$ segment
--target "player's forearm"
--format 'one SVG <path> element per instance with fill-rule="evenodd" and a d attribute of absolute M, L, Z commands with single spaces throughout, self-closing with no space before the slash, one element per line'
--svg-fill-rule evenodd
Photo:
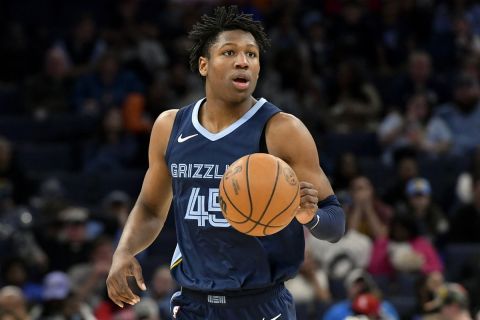
<path fill-rule="evenodd" d="M 144 250 L 150 245 L 152 244 L 162 229 L 167 216 L 166 211 L 169 209 L 154 208 L 139 200 L 135 205 L 126 223 L 118 246 L 115 252 L 124 252 L 130 254 L 135 255 Z"/>
<path fill-rule="evenodd" d="M 345 214 L 340 204 L 334 195 L 332 195 L 319 202 L 319 208 L 315 216 L 312 221 L 306 224 L 312 235 L 321 240 L 325 240 L 331 242 L 338 242 L 345 233 Z"/>

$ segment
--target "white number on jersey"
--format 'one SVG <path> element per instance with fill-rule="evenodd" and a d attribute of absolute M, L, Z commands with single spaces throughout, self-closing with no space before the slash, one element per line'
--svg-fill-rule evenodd
<path fill-rule="evenodd" d="M 206 196 L 202 195 L 199 195 L 200 191 L 200 188 L 192 188 L 191 194 L 189 200 L 185 216 L 185 219 L 192 220 L 196 220 L 199 227 L 205 227 L 207 222 L 214 227 L 229 227 L 230 225 L 226 219 L 217 217 L 216 213 L 221 211 L 218 198 L 219 192 L 218 188 L 209 188 L 208 195 L 208 202 L 206 202 Z"/>

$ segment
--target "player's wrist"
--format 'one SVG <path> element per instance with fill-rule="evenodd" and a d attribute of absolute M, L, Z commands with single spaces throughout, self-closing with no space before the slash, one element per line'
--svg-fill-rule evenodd
<path fill-rule="evenodd" d="M 304 224 L 307 228 L 311 230 L 311 229 L 315 228 L 318 224 L 320 220 L 318 213 L 315 213 L 315 214 L 310 221 Z"/>

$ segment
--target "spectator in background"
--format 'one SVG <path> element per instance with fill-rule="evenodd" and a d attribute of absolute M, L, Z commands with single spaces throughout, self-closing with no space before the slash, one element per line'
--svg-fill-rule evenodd
<path fill-rule="evenodd" d="M 124 105 L 125 101 L 129 94 L 133 93 L 137 94 L 143 92 L 143 86 L 134 74 L 128 71 L 122 69 L 117 54 L 111 51 L 106 51 L 100 58 L 94 72 L 87 74 L 79 79 L 76 84 L 74 94 L 74 105 L 78 113 L 87 115 L 100 116 L 111 108 L 121 109 Z"/>
<path fill-rule="evenodd" d="M 454 212 L 451 218 L 451 227 L 449 235 L 449 240 L 455 242 L 467 242 L 480 243 L 480 177 L 476 177 L 473 183 L 473 199 L 472 203 L 461 206 Z"/>
<path fill-rule="evenodd" d="M 15 286 L 5 286 L 0 289 L 0 310 L 11 312 L 12 315 L 14 315 L 16 320 L 29 320 L 27 301 L 24 296 L 21 289 Z"/>
<path fill-rule="evenodd" d="M 445 287 L 440 288 L 438 293 L 441 299 L 440 318 L 442 320 L 472 320 L 469 311 L 469 303 L 468 292 L 460 285 L 456 283 L 447 283 Z"/>
<path fill-rule="evenodd" d="M 175 283 L 170 273 L 170 268 L 167 266 L 160 266 L 155 270 L 152 278 L 151 283 L 150 289 L 148 293 L 148 297 L 152 299 L 155 303 L 156 307 L 161 319 L 165 319 L 166 320 L 171 318 L 170 303 L 170 299 L 176 288 Z"/>
<path fill-rule="evenodd" d="M 91 71 L 98 60 L 106 50 L 106 44 L 99 36 L 93 16 L 88 13 L 82 13 L 74 20 L 69 32 L 66 36 L 55 43 L 54 48 L 63 54 L 69 67 L 69 75 L 73 77 L 77 77 L 85 74 Z"/>
<path fill-rule="evenodd" d="M 357 269 L 350 272 L 350 273 L 345 279 L 345 285 L 347 292 L 347 299 L 336 303 L 331 306 L 324 315 L 323 320 L 343 320 L 347 317 L 355 314 L 352 303 L 357 302 L 356 307 L 358 307 L 358 297 L 365 294 L 373 295 L 380 303 L 379 313 L 385 315 L 387 319 L 396 320 L 400 319 L 395 308 L 391 303 L 384 299 L 382 299 L 382 294 L 371 276 L 365 271 L 361 269 Z"/>
<path fill-rule="evenodd" d="M 306 236 L 306 245 L 314 258 L 330 279 L 336 280 L 345 278 L 352 269 L 364 269 L 368 266 L 370 259 L 372 247 L 372 240 L 366 235 L 358 231 L 361 223 L 364 218 L 361 210 L 347 210 L 347 224 L 348 228 L 345 235 L 336 243 L 334 244 L 319 240 L 309 235 Z"/>
<path fill-rule="evenodd" d="M 31 184 L 19 166 L 15 156 L 13 147 L 11 143 L 7 138 L 0 136 L 0 201 L 6 201 L 11 198 L 13 202 L 10 206 L 14 204 L 27 204 L 32 192 Z M 5 207 L 1 209 L 4 211 Z"/>
<path fill-rule="evenodd" d="M 380 25 L 377 31 L 377 42 L 378 68 L 381 73 L 388 75 L 391 73 L 404 63 L 405 57 L 407 54 L 408 41 L 411 36 L 411 27 L 408 22 L 411 22 L 407 19 L 403 19 L 401 3 L 396 1 L 384 1 L 381 6 L 381 12 Z"/>
<path fill-rule="evenodd" d="M 88 262 L 92 246 L 91 241 L 88 237 L 86 225 L 89 216 L 89 212 L 86 208 L 80 207 L 68 207 L 59 213 L 58 219 L 61 226 L 55 239 L 46 239 L 43 243 L 43 248 L 50 260 L 50 270 L 55 270 L 66 271 L 76 264 Z"/>
<path fill-rule="evenodd" d="M 385 163 L 392 163 L 392 158 L 395 151 L 404 148 L 410 148 L 420 153 L 425 153 L 434 156 L 446 153 L 449 149 L 451 145 L 452 139 L 450 131 L 443 120 L 436 118 L 432 118 L 432 108 L 425 93 L 417 93 L 408 99 L 404 113 L 396 111 L 391 112 L 383 119 L 378 128 L 377 133 L 384 150 L 383 159 Z"/>
<path fill-rule="evenodd" d="M 93 243 L 89 261 L 82 263 L 73 265 L 68 271 L 68 275 L 70 279 L 77 299 L 82 302 L 86 303 L 95 310 L 103 299 L 106 288 L 106 280 L 111 263 L 111 259 L 113 254 L 114 249 L 113 244 L 111 239 L 107 237 L 99 237 Z"/>
<path fill-rule="evenodd" d="M 72 92 L 72 79 L 70 79 L 68 73 L 69 71 L 68 62 L 64 52 L 58 48 L 51 48 L 46 52 L 43 72 L 28 79 L 25 84 L 24 97 L 24 103 L 26 111 L 38 119 L 42 119 L 51 115 L 61 114 L 65 114 L 71 111 L 70 100 Z"/>
<path fill-rule="evenodd" d="M 357 61 L 351 60 L 343 61 L 339 66 L 337 76 L 332 92 L 333 104 L 330 108 L 330 114 L 332 129 L 337 132 L 348 132 L 346 133 L 356 132 L 373 131 L 376 125 L 381 108 L 381 103 L 379 95 L 375 87 L 365 79 L 365 72 Z"/>
<path fill-rule="evenodd" d="M 375 238 L 370 263 L 368 269 L 372 275 L 384 275 L 392 277 L 397 273 L 402 272 L 421 272 L 425 274 L 438 271 L 443 272 L 443 265 L 436 250 L 427 238 L 420 236 L 415 220 L 411 217 L 398 215 L 393 218 L 389 226 L 383 225 L 375 214 L 367 213 L 366 218 L 367 221 L 373 231 Z"/>
<path fill-rule="evenodd" d="M 473 185 L 476 178 L 480 177 L 480 146 L 478 146 L 469 158 L 468 169 L 463 172 L 457 177 L 456 188 L 456 194 L 459 201 L 463 205 L 472 203 L 473 199 L 474 190 Z"/>
<path fill-rule="evenodd" d="M 421 319 L 427 320 L 430 319 L 437 319 L 440 309 L 441 305 L 441 301 L 439 298 L 437 293 L 440 288 L 445 285 L 444 277 L 441 272 L 431 272 L 433 273 L 421 275 L 417 281 L 415 290 L 417 307 L 416 308 L 416 315 L 422 317 Z"/>
<path fill-rule="evenodd" d="M 347 152 L 340 154 L 336 160 L 334 167 L 332 179 L 332 185 L 337 195 L 339 194 L 341 195 L 347 193 L 352 181 L 355 178 L 360 175 L 361 171 L 360 166 L 358 162 L 358 158 L 354 154 L 350 152 Z"/>
<path fill-rule="evenodd" d="M 452 138 L 452 143 L 451 154 L 459 156 L 464 156 L 471 152 L 480 145 L 480 105 L 479 101 L 480 95 L 479 81 L 470 75 L 460 74 L 456 80 L 454 86 L 454 100 L 440 107 L 434 116 L 443 120 L 451 132 Z"/>
<path fill-rule="evenodd" d="M 419 174 L 419 166 L 415 153 L 410 150 L 401 149 L 394 154 L 393 161 L 396 170 L 395 175 L 386 190 L 382 197 L 388 204 L 395 207 L 400 203 L 406 203 L 407 201 L 405 190 L 406 190 L 406 186 L 409 180 L 418 176 Z"/>
<path fill-rule="evenodd" d="M 113 108 L 109 108 L 103 116 L 100 126 L 99 135 L 87 143 L 84 150 L 84 170 L 87 172 L 108 172 L 117 171 L 128 168 L 134 161 L 137 149 L 137 144 L 134 138 L 125 130 L 124 123 L 120 110 Z"/>
<path fill-rule="evenodd" d="M 435 244 L 440 245 L 447 233 L 448 232 L 449 224 L 447 219 L 441 208 L 432 200 L 432 188 L 428 180 L 424 178 L 415 178 L 408 181 L 406 188 L 407 202 L 397 208 L 397 214 L 410 216 L 414 218 L 415 220 L 420 234 L 428 239 Z"/>
<path fill-rule="evenodd" d="M 448 96 L 448 91 L 443 84 L 436 80 L 434 70 L 432 70 L 432 64 L 430 54 L 424 51 L 414 51 L 410 53 L 408 60 L 408 70 L 407 74 L 401 76 L 395 81 L 390 82 L 392 85 L 391 94 L 386 97 L 386 104 L 396 106 L 403 112 L 403 106 L 406 106 L 409 98 L 419 93 L 424 93 L 430 105 L 435 106 L 445 101 Z"/>
<path fill-rule="evenodd" d="M 326 307 L 331 302 L 331 295 L 329 289 L 327 274 L 325 272 L 313 255 L 313 251 L 307 248 L 305 255 L 304 261 L 300 267 L 299 273 L 295 278 L 288 280 L 285 284 L 286 288 L 290 291 L 295 302 L 295 307 L 298 320 L 299 319 L 320 319 Z"/>
<path fill-rule="evenodd" d="M 356 230 L 373 238 L 375 237 L 375 231 L 372 226 L 367 221 L 366 217 L 370 215 L 376 216 L 380 224 L 386 227 L 389 223 L 393 215 L 393 209 L 376 196 L 374 188 L 369 179 L 365 176 L 358 176 L 351 181 L 350 189 L 351 205 L 346 208 L 347 216 L 358 216 L 360 217 L 358 225 L 356 226 Z"/>
<path fill-rule="evenodd" d="M 5 286 L 14 286 L 20 288 L 26 300 L 30 303 L 41 301 L 41 286 L 38 282 L 38 277 L 45 270 L 35 270 L 35 267 L 29 266 L 25 261 L 25 260 L 18 257 L 11 257 L 1 262 L 2 263 L 0 283 Z"/>
<path fill-rule="evenodd" d="M 364 2 L 357 0 L 347 0 L 340 4 L 341 8 L 340 14 L 333 19 L 331 27 L 329 29 L 329 42 L 333 44 L 332 52 L 333 62 L 338 64 L 346 60 L 354 58 L 366 63 L 373 63 L 375 58 L 375 38 L 371 35 L 375 34 L 375 27 L 374 20 L 370 18 Z"/>
<path fill-rule="evenodd" d="M 32 320 L 67 320 L 71 319 L 94 320 L 95 318 L 93 315 L 89 306 L 83 303 L 78 302 L 72 292 L 71 282 L 67 274 L 59 271 L 52 271 L 46 275 L 44 279 L 43 298 L 43 302 L 35 306 L 31 312 L 31 316 Z"/>

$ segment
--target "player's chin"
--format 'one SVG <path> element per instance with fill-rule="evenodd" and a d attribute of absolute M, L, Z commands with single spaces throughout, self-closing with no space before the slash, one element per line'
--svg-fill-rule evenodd
<path fill-rule="evenodd" d="M 233 103 L 237 104 L 238 103 L 244 102 L 246 99 L 250 99 L 250 96 L 251 98 L 253 92 L 250 90 L 248 90 L 243 91 L 237 91 L 231 92 L 231 94 L 229 96 L 229 100 Z"/>

